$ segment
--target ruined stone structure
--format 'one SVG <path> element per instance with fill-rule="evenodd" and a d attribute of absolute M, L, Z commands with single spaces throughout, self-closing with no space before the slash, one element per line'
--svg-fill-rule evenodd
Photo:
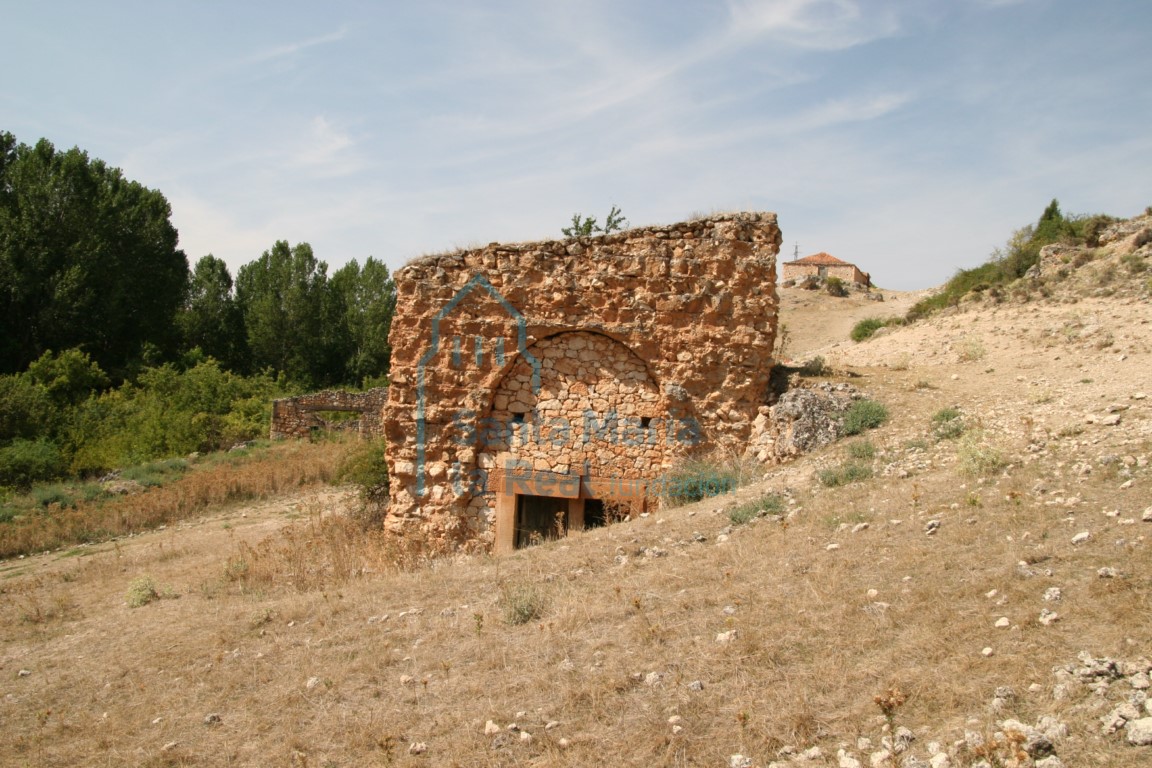
<path fill-rule="evenodd" d="M 859 269 L 856 265 L 849 263 L 823 252 L 782 264 L 782 281 L 799 280 L 808 277 L 836 277 L 846 282 L 855 283 L 866 287 L 871 285 L 870 275 Z"/>
<path fill-rule="evenodd" d="M 387 388 L 376 388 L 360 393 L 337 391 L 326 391 L 273 401 L 270 439 L 307 438 L 315 431 L 333 430 L 354 432 L 363 437 L 383 436 L 383 410 L 387 397 Z M 359 417 L 354 419 L 339 419 L 325 418 L 326 413 L 356 413 Z"/>
<path fill-rule="evenodd" d="M 742 453 L 767 392 L 777 323 L 775 267 L 780 238 L 774 213 L 741 213 L 584 239 L 486 247 L 418 259 L 395 273 L 398 301 L 391 333 L 391 381 L 385 415 L 391 481 L 388 526 L 399 531 L 413 527 L 445 544 L 480 545 L 502 551 L 610 517 L 614 509 L 639 510 L 666 489 L 666 473 L 684 456 L 720 447 Z"/>

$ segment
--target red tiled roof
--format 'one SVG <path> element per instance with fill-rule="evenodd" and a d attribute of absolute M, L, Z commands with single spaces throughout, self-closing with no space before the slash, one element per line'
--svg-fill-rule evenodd
<path fill-rule="evenodd" d="M 827 266 L 854 266 L 825 252 L 821 252 L 787 263 L 792 264 L 797 264 Z"/>

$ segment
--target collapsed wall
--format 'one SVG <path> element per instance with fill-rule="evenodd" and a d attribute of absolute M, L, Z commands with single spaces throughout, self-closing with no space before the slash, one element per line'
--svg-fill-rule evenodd
<path fill-rule="evenodd" d="M 412 527 L 446 545 L 467 543 L 504 550 L 602 518 L 604 503 L 641 507 L 665 490 L 667 473 L 682 457 L 722 447 L 738 454 L 745 449 L 758 408 L 766 401 L 777 322 L 775 264 L 781 238 L 774 213 L 738 213 L 590 238 L 485 247 L 418 259 L 394 274 L 398 297 L 392 332 L 391 384 L 384 416 L 390 467 L 389 526 L 400 531 Z"/>
<path fill-rule="evenodd" d="M 383 434 L 382 416 L 387 396 L 387 388 L 376 388 L 361 392 L 351 392 L 330 390 L 274 400 L 272 404 L 270 439 L 308 438 L 316 431 L 342 431 L 353 432 L 363 437 L 377 437 Z M 357 418 L 333 419 L 333 414 L 356 414 Z"/>

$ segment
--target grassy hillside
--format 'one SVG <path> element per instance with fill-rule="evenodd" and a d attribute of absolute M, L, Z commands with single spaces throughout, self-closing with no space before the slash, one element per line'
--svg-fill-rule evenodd
<path fill-rule="evenodd" d="M 967 304 L 964 313 L 891 329 L 884 337 L 823 351 L 838 382 L 850 382 L 887 407 L 889 420 L 877 429 L 766 473 L 766 480 L 730 495 L 569 537 L 500 559 L 483 556 L 425 560 L 401 542 L 363 530 L 341 512 L 355 507 L 351 495 L 320 490 L 224 509 L 199 521 L 117 542 L 0 564 L 0 667 L 7 676 L 0 712 L 10 736 L 0 747 L 0 764 L 393 766 L 782 765 L 924 765 L 937 750 L 954 766 L 1014 764 L 1027 727 L 1044 726 L 1063 765 L 1147 765 L 1152 748 L 1128 745 L 1126 728 L 1105 734 L 1100 719 L 1139 694 L 1152 647 L 1152 561 L 1147 542 L 1152 423 L 1147 374 L 1152 365 L 1147 299 L 1113 296 L 1021 304 Z M 837 485 L 820 481 L 850 465 L 867 468 Z"/>

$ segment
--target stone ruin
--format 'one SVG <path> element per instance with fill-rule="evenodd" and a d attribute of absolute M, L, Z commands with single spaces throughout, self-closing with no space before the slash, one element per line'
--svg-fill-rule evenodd
<path fill-rule="evenodd" d="M 378 437 L 384 434 L 382 418 L 387 395 L 387 388 L 376 388 L 360 393 L 337 391 L 325 391 L 289 398 L 273 400 L 270 439 L 311 438 L 316 432 L 331 431 L 351 431 L 362 437 Z M 336 419 L 325 416 L 332 413 L 359 414 L 356 419 Z"/>
<path fill-rule="evenodd" d="M 389 529 L 426 536 L 432 544 L 508 551 L 537 540 L 641 510 L 661 495 L 678 491 L 670 470 L 685 458 L 722 449 L 738 456 L 744 452 L 767 399 L 777 325 L 776 258 L 781 240 L 775 213 L 737 213 L 595 237 L 523 244 L 502 244 L 417 259 L 394 274 L 398 297 L 391 335 L 392 363 L 384 423 L 390 471 Z"/>

